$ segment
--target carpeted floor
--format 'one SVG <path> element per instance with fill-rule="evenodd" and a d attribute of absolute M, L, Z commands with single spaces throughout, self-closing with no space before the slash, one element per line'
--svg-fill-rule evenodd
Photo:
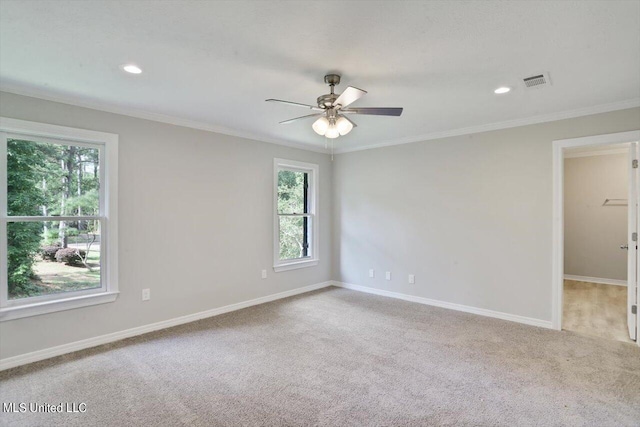
<path fill-rule="evenodd" d="M 86 414 L 1 414 L 0 425 L 96 425 L 237 426 L 241 425 L 428 426 L 640 426 L 640 349 L 632 344 L 543 329 L 336 288 L 329 288 L 22 367 L 0 373 L 0 392 L 3 402 L 86 402 Z"/>

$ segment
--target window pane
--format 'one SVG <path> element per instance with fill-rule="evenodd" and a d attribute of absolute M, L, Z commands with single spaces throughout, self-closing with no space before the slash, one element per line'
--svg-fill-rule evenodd
<path fill-rule="evenodd" d="M 308 232 L 311 221 L 311 218 L 284 216 L 280 216 L 279 219 L 280 246 L 279 251 L 279 259 L 284 260 L 302 258 L 310 255 L 308 241 Z"/>
<path fill-rule="evenodd" d="M 11 222 L 7 224 L 8 256 L 8 288 L 9 300 L 64 292 L 97 288 L 101 287 L 100 274 L 100 249 L 101 241 L 99 220 L 85 221 Z"/>
<path fill-rule="evenodd" d="M 290 214 L 295 213 L 299 214 L 308 212 L 306 204 L 305 187 L 308 177 L 308 173 L 302 172 L 297 172 L 285 170 L 278 171 L 278 213 Z"/>
<path fill-rule="evenodd" d="M 9 139 L 7 146 L 7 178 L 8 216 L 86 216 L 99 215 L 99 149 L 93 148 L 81 147 L 14 139 Z"/>

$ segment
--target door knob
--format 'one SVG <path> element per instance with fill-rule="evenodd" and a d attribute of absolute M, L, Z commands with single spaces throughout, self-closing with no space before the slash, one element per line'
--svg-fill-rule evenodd
<path fill-rule="evenodd" d="M 626 245 L 622 245 L 621 244 L 620 249 L 622 249 L 628 250 L 628 244 L 624 244 Z"/>

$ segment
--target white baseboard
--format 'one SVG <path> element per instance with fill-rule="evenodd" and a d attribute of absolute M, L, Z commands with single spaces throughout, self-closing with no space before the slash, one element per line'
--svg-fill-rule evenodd
<path fill-rule="evenodd" d="M 203 319 L 261 304 L 285 298 L 331 286 L 334 282 L 328 281 L 258 298 L 205 311 L 121 331 L 74 342 L 3 359 L 0 359 L 0 371 L 26 364 L 85 349 L 121 340 L 127 338 Z"/>
<path fill-rule="evenodd" d="M 432 306 L 485 316 L 545 328 L 552 329 L 552 322 L 544 320 L 532 318 L 506 313 L 480 308 L 453 303 L 415 296 L 384 290 L 364 286 L 333 281 L 333 286 L 379 295 Z"/>
<path fill-rule="evenodd" d="M 592 277 L 572 275 L 564 275 L 564 279 L 567 280 L 587 282 L 601 284 L 621 286 L 627 286 L 627 281 L 625 280 L 611 279 Z"/>

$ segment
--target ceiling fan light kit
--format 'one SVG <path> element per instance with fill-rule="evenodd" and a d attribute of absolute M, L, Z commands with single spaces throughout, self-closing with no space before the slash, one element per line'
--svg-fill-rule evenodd
<path fill-rule="evenodd" d="M 326 116 L 322 116 L 315 121 L 312 126 L 313 130 L 318 134 L 334 140 L 339 136 L 343 136 L 349 133 L 353 129 L 354 125 L 350 120 L 343 116 L 339 116 L 338 114 L 332 114 L 332 111 L 328 111 Z"/>
<path fill-rule="evenodd" d="M 351 104 L 359 99 L 368 92 L 351 86 L 347 87 L 343 93 L 338 95 L 334 93 L 335 85 L 340 84 L 340 75 L 334 74 L 329 74 L 324 77 L 324 81 L 330 86 L 330 94 L 320 95 L 317 100 L 318 107 L 310 105 L 275 99 L 267 99 L 266 102 L 276 102 L 310 109 L 319 112 L 316 113 L 280 122 L 280 124 L 288 124 L 296 121 L 313 117 L 318 119 L 312 124 L 312 129 L 318 134 L 327 138 L 334 139 L 348 134 L 353 128 L 357 126 L 353 121 L 346 117 L 347 114 L 382 115 L 385 116 L 401 116 L 403 108 L 346 108 Z"/>

